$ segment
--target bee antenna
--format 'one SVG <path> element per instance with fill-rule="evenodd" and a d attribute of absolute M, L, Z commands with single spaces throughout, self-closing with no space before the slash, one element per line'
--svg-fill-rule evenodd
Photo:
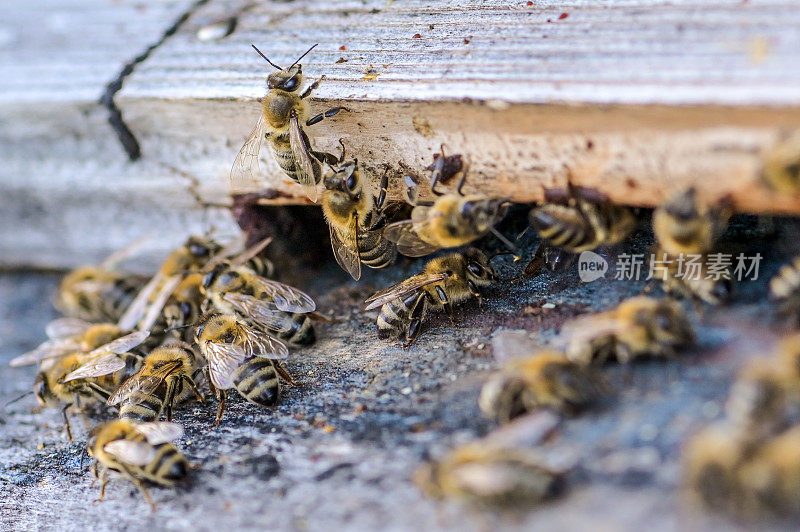
<path fill-rule="evenodd" d="M 320 43 L 316 43 L 313 45 L 295 61 L 287 70 L 290 69 L 294 66 L 316 47 Z"/>
<path fill-rule="evenodd" d="M 283 70 L 283 68 L 275 64 L 253 44 L 251 42 L 251 45 L 260 56 L 272 66 L 277 69 L 279 70 Z"/>
<path fill-rule="evenodd" d="M 6 408 L 11 405 L 28 396 L 28 395 L 32 395 L 34 393 L 31 389 L 31 391 L 26 392 L 19 396 L 5 403 L 5 405 L 4 405 Z"/>

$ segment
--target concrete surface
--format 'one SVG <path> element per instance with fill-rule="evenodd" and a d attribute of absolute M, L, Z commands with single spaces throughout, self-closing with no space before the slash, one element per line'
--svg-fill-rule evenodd
<path fill-rule="evenodd" d="M 603 371 L 611 392 L 608 399 L 583 416 L 563 421 L 555 436 L 544 445 L 549 454 L 575 461 L 564 496 L 534 509 L 506 512 L 426 499 L 408 479 L 423 458 L 442 455 L 448 448 L 488 433 L 495 425 L 481 417 L 476 403 L 482 381 L 496 365 L 491 352 L 491 335 L 500 328 L 526 329 L 543 342 L 552 337 L 567 317 L 608 307 L 644 288 L 645 284 L 604 279 L 582 285 L 575 270 L 504 283 L 488 290 L 482 313 L 474 303 L 459 307 L 457 326 L 439 316 L 432 317 L 416 344 L 407 350 L 375 338 L 374 312 L 362 314 L 359 303 L 374 291 L 421 269 L 422 262 L 409 262 L 385 272 L 367 272 L 360 283 L 351 282 L 331 263 L 303 285 L 317 299 L 320 310 L 334 313 L 340 323 L 318 327 L 318 341 L 313 347 L 295 350 L 287 366 L 302 382 L 302 387 L 285 390 L 278 408 L 262 411 L 234 396 L 221 426 L 211 431 L 216 404 L 191 405 L 176 414 L 187 430 L 179 445 L 197 468 L 188 484 L 177 489 L 150 489 L 159 509 L 153 515 L 133 486 L 120 479 L 111 481 L 105 502 L 91 502 L 98 496 L 84 451 L 86 432 L 76 416 L 76 441 L 67 444 L 58 412 L 29 413 L 35 402 L 30 396 L 0 412 L 0 523 L 2 530 L 83 530 L 89 527 L 120 530 L 225 530 L 270 529 L 293 530 L 492 530 L 496 529 L 557 530 L 700 530 L 756 527 L 695 510 L 685 503 L 680 490 L 679 448 L 691 433 L 722 415 L 722 407 L 735 369 L 747 358 L 766 354 L 784 328 L 772 320 L 765 304 L 765 279 L 792 250 L 794 227 L 784 221 L 776 228 L 743 218 L 727 235 L 731 249 L 758 249 L 770 259 L 762 266 L 761 281 L 742 286 L 732 307 L 706 310 L 700 329 L 700 346 L 678 362 L 646 361 L 628 367 L 608 366 Z M 59 277 L 54 274 L 15 272 L 0 274 L 0 401 L 5 402 L 31 389 L 35 368 L 7 368 L 9 359 L 43 341 L 43 326 L 54 317 L 48 298 Z M 500 274 L 509 279 L 518 275 L 522 265 L 498 256 Z M 642 232 L 625 249 L 645 252 L 652 241 L 648 232 Z"/>

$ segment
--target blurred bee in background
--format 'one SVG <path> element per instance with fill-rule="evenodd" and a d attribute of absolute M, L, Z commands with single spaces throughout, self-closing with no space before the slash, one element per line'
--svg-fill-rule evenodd
<path fill-rule="evenodd" d="M 443 195 L 435 189 L 437 184 L 441 183 L 445 185 L 449 184 L 452 179 L 460 173 L 465 172 L 465 165 L 461 154 L 445 155 L 444 149 L 444 145 L 440 145 L 440 153 L 435 153 L 433 163 L 426 168 L 430 173 L 430 184 L 431 192 L 436 195 Z"/>
<path fill-rule="evenodd" d="M 572 253 L 578 253 L 604 246 L 611 246 L 620 243 L 631 233 L 635 226 L 635 219 L 630 208 L 612 204 L 605 196 L 598 192 L 574 186 L 570 180 L 566 190 L 545 190 L 545 199 L 546 203 L 531 210 L 529 216 L 531 224 L 543 239 L 552 245 Z"/>
<path fill-rule="evenodd" d="M 387 225 L 382 233 L 385 238 L 397 244 L 397 250 L 404 255 L 412 257 L 424 256 L 441 249 L 457 247 L 467 244 L 491 232 L 511 249 L 515 250 L 514 246 L 502 235 L 493 228 L 505 215 L 511 203 L 508 199 L 490 198 L 481 194 L 464 195 L 462 190 L 466 180 L 466 173 L 464 173 L 454 194 L 439 194 L 434 202 L 418 202 L 415 191 L 407 191 L 408 199 L 416 203 L 410 219 L 394 222 Z"/>
<path fill-rule="evenodd" d="M 278 360 L 286 358 L 288 350 L 282 342 L 247 325 L 232 315 L 209 313 L 198 324 L 195 331 L 195 341 L 206 360 L 207 379 L 213 392 L 219 401 L 219 405 L 214 427 L 220 423 L 225 407 L 227 390 L 234 388 L 249 402 L 262 406 L 275 406 L 279 397 L 281 379 L 294 385 L 292 377 L 285 371 Z"/>
<path fill-rule="evenodd" d="M 755 452 L 752 457 L 741 466 L 738 477 L 745 497 L 744 511 L 749 514 L 766 514 L 797 517 L 800 513 L 800 426 L 795 426 L 768 441 Z"/>
<path fill-rule="evenodd" d="M 360 171 L 357 159 L 331 169 L 324 178 L 325 190 L 322 199 L 323 212 L 330 229 L 331 242 L 334 255 L 340 266 L 356 280 L 360 279 L 362 263 L 371 268 L 379 269 L 390 265 L 396 260 L 397 252 L 395 244 L 382 236 L 385 223 L 383 212 L 388 184 L 388 170 L 383 174 L 379 190 L 375 191 L 370 180 Z"/>
<path fill-rule="evenodd" d="M 315 342 L 315 335 L 309 314 L 317 308 L 314 301 L 305 293 L 293 287 L 262 277 L 247 266 L 236 266 L 227 262 L 221 262 L 215 266 L 213 270 L 204 277 L 200 290 L 216 311 L 237 316 L 248 323 L 283 340 L 302 345 L 307 345 Z"/>
<path fill-rule="evenodd" d="M 772 189 L 785 194 L 797 194 L 800 190 L 800 133 L 796 132 L 764 151 L 762 155 L 763 161 L 762 176 L 764 180 Z"/>
<path fill-rule="evenodd" d="M 738 469 L 745 458 L 746 450 L 730 425 L 722 423 L 716 426 L 709 427 L 692 438 L 683 453 L 683 464 L 685 484 L 693 498 L 709 507 L 720 510 L 734 509 L 742 503 L 742 495 Z"/>
<path fill-rule="evenodd" d="M 777 305 L 778 312 L 781 316 L 790 317 L 800 320 L 800 257 L 797 257 L 789 263 L 782 266 L 775 275 L 771 278 L 769 283 L 770 297 Z"/>
<path fill-rule="evenodd" d="M 547 466 L 535 449 L 497 447 L 476 441 L 453 450 L 439 460 L 422 464 L 414 474 L 414 481 L 427 495 L 437 498 L 459 498 L 474 502 L 502 506 L 515 506 L 538 503 L 557 495 L 562 487 L 563 473 Z"/>
<path fill-rule="evenodd" d="M 597 314 L 578 318 L 566 324 L 562 330 L 562 341 L 565 345 L 567 356 L 577 363 L 588 364 L 594 361 L 601 362 L 613 358 L 623 364 L 641 356 L 657 356 L 671 358 L 675 357 L 678 350 L 693 345 L 695 336 L 690 320 L 677 302 L 640 296 L 623 301 L 613 310 Z"/>
<path fill-rule="evenodd" d="M 156 348 L 146 356 L 140 369 L 123 383 L 106 401 L 109 406 L 120 405 L 120 418 L 135 422 L 146 422 L 158 420 L 164 411 L 167 421 L 171 421 L 173 405 L 187 402 L 193 398 L 203 402 L 203 398 L 194 379 L 201 373 L 200 361 L 191 347 L 187 344 L 180 342 Z"/>
<path fill-rule="evenodd" d="M 125 311 L 135 298 L 137 293 L 143 288 L 147 281 L 145 277 L 118 270 L 118 264 L 136 252 L 143 242 L 142 238 L 112 254 L 98 265 L 90 265 L 79 267 L 65 276 L 53 298 L 54 306 L 65 316 L 92 322 L 110 322 L 119 320 Z"/>
<path fill-rule="evenodd" d="M 549 408 L 567 415 L 573 415 L 587 407 L 599 394 L 599 385 L 590 367 L 572 362 L 562 352 L 550 350 L 534 353 L 506 353 L 501 355 L 510 359 L 502 370 L 493 375 L 483 386 L 479 400 L 479 406 L 484 414 L 505 423 L 519 416 L 541 408 Z"/>
<path fill-rule="evenodd" d="M 62 413 L 68 438 L 73 439 L 68 413 L 68 409 L 99 401 L 104 403 L 113 390 L 138 369 L 141 362 L 141 356 L 129 352 L 147 339 L 148 333 L 139 331 L 127 334 L 113 324 L 94 325 L 83 322 L 85 329 L 78 333 L 79 322 L 70 318 L 54 321 L 48 328 L 51 339 L 30 352 L 11 360 L 12 367 L 42 362 L 34 382 L 34 394 L 42 408 L 53 408 L 63 403 Z"/>
<path fill-rule="evenodd" d="M 101 492 L 98 501 L 104 498 L 110 470 L 134 483 L 154 512 L 156 507 L 145 485 L 146 482 L 164 486 L 173 486 L 186 477 L 191 469 L 187 459 L 171 442 L 183 436 L 183 428 L 179 424 L 167 422 L 154 422 L 135 424 L 125 420 L 115 420 L 96 427 L 91 434 L 87 444 L 88 452 L 95 460 L 93 468 L 95 478 L 101 481 Z"/>
<path fill-rule="evenodd" d="M 429 261 L 422 272 L 386 289 L 379 291 L 365 301 L 365 311 L 381 307 L 377 322 L 379 338 L 396 337 L 405 339 L 405 347 L 409 347 L 420 333 L 422 322 L 429 307 L 434 308 L 443 308 L 453 320 L 452 305 L 475 296 L 481 304 L 482 300 L 480 288 L 496 281 L 497 276 L 487 257 L 479 250 L 471 248 L 461 253 L 455 253 L 436 258 Z"/>
<path fill-rule="evenodd" d="M 197 322 L 202 314 L 201 310 L 204 299 L 201 288 L 204 275 L 200 273 L 190 273 L 177 286 L 165 305 L 163 311 L 163 316 L 166 334 L 178 340 L 191 342 L 192 334 L 189 326 Z"/>
<path fill-rule="evenodd" d="M 296 94 L 303 84 L 302 65 L 298 63 L 317 45 L 315 44 L 287 68 L 279 67 L 253 45 L 257 53 L 271 66 L 278 70 L 267 77 L 268 92 L 263 104 L 263 110 L 252 132 L 235 159 L 231 173 L 232 186 L 236 189 L 245 189 L 258 181 L 258 158 L 263 139 L 268 138 L 275 160 L 288 177 L 302 186 L 308 198 L 316 203 L 318 195 L 317 185 L 321 180 L 321 163 L 337 164 L 338 160 L 334 155 L 313 150 L 302 125 L 311 126 L 344 110 L 349 110 L 344 107 L 335 107 L 309 118 L 304 100 L 318 87 L 324 76 L 310 85 L 301 95 Z"/>

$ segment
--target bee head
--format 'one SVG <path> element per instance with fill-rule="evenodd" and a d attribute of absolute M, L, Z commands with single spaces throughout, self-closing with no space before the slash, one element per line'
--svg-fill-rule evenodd
<path fill-rule="evenodd" d="M 670 200 L 665 207 L 666 212 L 673 217 L 682 221 L 688 221 L 698 216 L 698 208 L 696 200 L 696 192 L 694 188 L 689 189 Z"/>
<path fill-rule="evenodd" d="M 268 64 L 278 70 L 270 74 L 267 79 L 267 83 L 268 89 L 277 89 L 289 92 L 293 92 L 299 89 L 302 84 L 302 66 L 298 63 L 318 44 L 315 44 L 304 53 L 288 68 L 282 68 L 274 63 L 254 45 L 251 45 L 256 51 Z"/>
<path fill-rule="evenodd" d="M 324 184 L 328 190 L 337 190 L 345 193 L 352 198 L 356 197 L 360 194 L 361 184 L 358 174 L 358 163 L 356 159 L 343 164 L 338 168 L 326 175 Z"/>
<path fill-rule="evenodd" d="M 54 397 L 44 372 L 42 371 L 37 374 L 35 379 L 33 391 L 38 402 L 42 405 L 47 405 L 52 399 Z"/>
<path fill-rule="evenodd" d="M 230 264 L 224 261 L 215 265 L 213 269 L 203 277 L 202 284 L 203 290 L 206 290 L 216 283 L 223 277 L 227 277 L 233 274 L 235 272 L 226 272 L 230 266 Z"/>
<path fill-rule="evenodd" d="M 467 277 L 477 284 L 485 284 L 497 280 L 497 275 L 495 270 L 489 262 L 488 258 L 480 251 L 474 248 L 470 248 L 464 254 L 466 261 Z"/>

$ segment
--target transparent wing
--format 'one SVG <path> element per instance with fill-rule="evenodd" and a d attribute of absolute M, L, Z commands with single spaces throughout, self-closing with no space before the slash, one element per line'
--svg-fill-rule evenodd
<path fill-rule="evenodd" d="M 280 310 L 288 312 L 306 313 L 316 310 L 316 305 L 312 298 L 300 290 L 285 284 L 260 277 L 257 277 L 254 281 L 256 285 L 273 299 L 276 307 Z"/>
<path fill-rule="evenodd" d="M 262 143 L 265 136 L 266 122 L 262 111 L 256 124 L 249 137 L 238 153 L 231 168 L 230 179 L 231 190 L 234 192 L 252 192 L 260 174 L 259 165 L 259 155 Z"/>
<path fill-rule="evenodd" d="M 429 243 L 422 239 L 418 234 L 415 228 L 421 222 L 413 220 L 404 220 L 388 224 L 383 231 L 383 236 L 389 240 L 396 243 L 398 252 L 404 255 L 412 257 L 418 257 L 427 255 L 440 249 L 440 247 Z"/>
<path fill-rule="evenodd" d="M 143 441 L 119 440 L 115 440 L 106 444 L 103 448 L 104 451 L 114 456 L 123 463 L 136 466 L 143 466 L 149 464 L 155 457 L 157 452 L 153 445 Z"/>
<path fill-rule="evenodd" d="M 114 252 L 101 262 L 99 266 L 102 269 L 113 269 L 121 262 L 137 253 L 142 246 L 149 240 L 152 234 L 147 234 L 131 242 L 124 247 Z"/>
<path fill-rule="evenodd" d="M 290 314 L 280 310 L 271 302 L 258 299 L 252 296 L 235 293 L 227 293 L 222 296 L 224 300 L 232 304 L 235 309 L 240 313 L 247 316 L 259 325 L 271 331 L 278 332 L 290 330 L 292 326 L 292 319 Z"/>
<path fill-rule="evenodd" d="M 358 220 L 355 216 L 351 219 L 350 226 L 344 236 L 339 234 L 339 231 L 332 225 L 329 226 L 330 230 L 331 243 L 333 252 L 338 264 L 355 280 L 359 280 L 361 275 L 361 265 L 360 254 L 358 250 Z"/>
<path fill-rule="evenodd" d="M 250 329 L 244 339 L 243 344 L 247 354 L 249 355 L 272 359 L 285 359 L 288 355 L 288 348 L 283 342 L 267 334 Z"/>
<path fill-rule="evenodd" d="M 164 381 L 166 377 L 180 367 L 181 363 L 177 361 L 166 364 L 153 373 L 146 374 L 138 373 L 126 380 L 107 400 L 107 405 L 112 406 L 118 404 L 135 393 L 139 392 L 145 395 L 149 395 L 155 392 Z"/>
<path fill-rule="evenodd" d="M 381 306 L 395 299 L 400 298 L 409 293 L 429 284 L 443 280 L 449 276 L 445 273 L 433 274 L 423 274 L 416 275 L 401 282 L 378 292 L 369 297 L 365 302 L 365 310 L 370 310 Z"/>
<path fill-rule="evenodd" d="M 213 384 L 217 389 L 224 390 L 231 389 L 234 385 L 231 379 L 232 375 L 236 370 L 248 356 L 244 346 L 232 343 L 218 343 L 208 341 L 204 347 L 204 353 L 207 359 L 210 379 Z"/>
<path fill-rule="evenodd" d="M 139 326 L 140 330 L 145 331 L 149 331 L 154 326 L 160 315 L 166 302 L 183 279 L 183 275 L 176 275 L 169 278 L 165 281 L 153 300 L 148 306 L 147 311 Z"/>
<path fill-rule="evenodd" d="M 118 321 L 119 328 L 126 330 L 130 330 L 134 329 L 144 316 L 146 314 L 151 296 L 166 277 L 159 271 L 153 277 L 139 292 Z"/>
<path fill-rule="evenodd" d="M 49 340 L 41 344 L 33 350 L 16 357 L 10 361 L 9 365 L 15 367 L 33 364 L 49 359 L 60 357 L 82 349 L 80 343 L 76 338 L 59 339 Z"/>
<path fill-rule="evenodd" d="M 96 357 L 64 377 L 63 382 L 67 382 L 78 379 L 87 378 L 99 377 L 113 373 L 124 368 L 126 364 L 124 360 L 116 353 L 107 353 L 107 354 Z"/>
<path fill-rule="evenodd" d="M 574 319 L 565 324 L 562 329 L 556 344 L 558 347 L 563 349 L 572 345 L 584 343 L 603 335 L 617 333 L 621 331 L 621 322 L 608 314 L 601 314 L 579 317 Z"/>
<path fill-rule="evenodd" d="M 149 444 L 156 445 L 173 441 L 182 437 L 184 433 L 184 427 L 178 423 L 165 421 L 157 421 L 141 423 L 136 425 L 136 429 L 145 436 Z"/>
<path fill-rule="evenodd" d="M 150 335 L 149 331 L 135 331 L 135 332 L 128 334 L 101 346 L 87 354 L 88 357 L 99 356 L 108 353 L 113 353 L 122 354 L 139 345 Z"/>
<path fill-rule="evenodd" d="M 52 339 L 61 339 L 78 335 L 86 331 L 92 324 L 86 321 L 75 318 L 64 317 L 53 320 L 47 324 L 45 331 L 48 337 Z"/>
<path fill-rule="evenodd" d="M 297 114 L 293 111 L 290 117 L 289 126 L 289 137 L 291 149 L 295 159 L 296 171 L 296 180 L 303 187 L 308 198 L 316 203 L 318 197 L 313 164 L 310 153 L 301 128 Z"/>

